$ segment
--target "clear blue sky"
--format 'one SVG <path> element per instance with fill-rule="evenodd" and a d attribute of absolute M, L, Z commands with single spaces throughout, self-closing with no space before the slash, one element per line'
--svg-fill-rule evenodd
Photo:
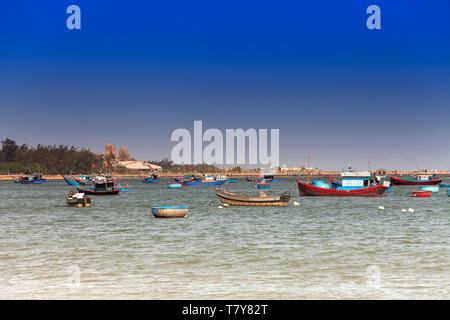
<path fill-rule="evenodd" d="M 12 1 L 3 3 L 0 12 L 0 138 L 10 137 L 20 144 L 67 144 L 103 152 L 106 143 L 127 147 L 133 157 L 143 160 L 156 160 L 171 156 L 170 133 L 177 128 L 192 129 L 194 120 L 203 120 L 204 128 L 280 128 L 280 163 L 292 166 L 305 165 L 308 154 L 312 156 L 312 165 L 322 168 L 341 169 L 349 165 L 365 170 L 371 152 L 373 166 L 391 169 L 450 168 L 450 1 L 367 1 L 363 0 L 331 1 L 195 1 L 74 1 Z M 66 7 L 75 3 L 81 7 L 81 30 L 69 31 L 66 27 Z M 367 30 L 365 9 L 373 3 L 381 7 L 381 30 Z"/>

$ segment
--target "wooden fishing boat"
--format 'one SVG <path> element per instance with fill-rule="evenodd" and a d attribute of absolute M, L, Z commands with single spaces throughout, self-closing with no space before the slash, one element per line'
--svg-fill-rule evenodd
<path fill-rule="evenodd" d="M 396 176 L 391 176 L 390 179 L 392 185 L 436 185 L 440 184 L 443 180 L 428 172 L 421 172 L 423 173 L 418 173 L 414 178 L 410 177 L 400 178 Z"/>
<path fill-rule="evenodd" d="M 227 181 L 227 183 L 233 183 L 237 181 L 237 178 L 229 178 Z"/>
<path fill-rule="evenodd" d="M 450 189 L 447 189 L 447 194 L 450 198 Z"/>
<path fill-rule="evenodd" d="M 76 186 L 81 184 L 74 179 L 74 178 L 63 175 L 62 175 L 64 180 L 65 180 L 66 183 L 70 186 Z"/>
<path fill-rule="evenodd" d="M 432 192 L 430 191 L 414 191 L 413 193 L 412 191 L 411 197 L 430 197 Z"/>
<path fill-rule="evenodd" d="M 316 181 L 311 184 L 297 180 L 298 187 L 300 196 L 367 196 L 382 196 L 390 186 L 389 181 L 382 180 L 380 184 L 374 184 L 372 180 L 373 177 L 369 171 L 363 171 L 359 172 L 355 171 L 341 172 L 341 179 L 338 184 L 336 180 L 330 186 L 321 181 Z"/>
<path fill-rule="evenodd" d="M 152 174 L 154 175 L 148 176 L 146 179 L 140 180 L 144 183 L 158 183 L 160 182 L 157 175 L 156 174 Z"/>
<path fill-rule="evenodd" d="M 91 199 L 83 193 L 76 193 L 72 190 L 67 194 L 65 195 L 67 204 L 70 206 L 83 207 L 89 207 L 91 204 Z"/>
<path fill-rule="evenodd" d="M 206 186 L 210 185 L 214 185 L 214 186 L 226 184 L 228 179 L 215 176 L 212 176 L 206 175 L 200 179 L 198 178 L 194 178 L 194 179 L 190 181 L 185 181 L 187 180 L 182 181 L 183 186 L 201 186 L 206 185 Z"/>
<path fill-rule="evenodd" d="M 15 183 L 26 184 L 41 184 L 46 182 L 46 179 L 43 179 L 41 174 L 34 174 L 32 175 L 27 175 L 19 177 L 15 179 L 13 179 Z"/>
<path fill-rule="evenodd" d="M 446 188 L 450 188 L 450 184 L 439 184 L 440 187 Z"/>
<path fill-rule="evenodd" d="M 324 188 L 318 187 L 302 182 L 297 179 L 297 182 L 300 196 L 367 196 L 365 197 L 371 196 L 375 197 L 383 195 L 388 188 L 387 186 L 380 185 L 369 187 L 353 189 L 348 189 L 340 190 L 329 188 Z"/>
<path fill-rule="evenodd" d="M 78 191 L 78 192 L 85 193 L 88 195 L 115 195 L 120 194 L 121 190 L 120 189 L 116 187 L 116 181 L 112 180 L 106 180 L 102 181 L 95 181 L 93 187 L 79 186 L 75 186 Z"/>
<path fill-rule="evenodd" d="M 248 195 L 229 192 L 221 189 L 216 189 L 216 195 L 223 204 L 227 204 L 233 206 L 286 206 L 291 199 L 290 193 L 288 190 L 280 195 L 272 196 L 267 196 L 264 192 L 260 192 L 260 196 L 252 196 Z"/>
<path fill-rule="evenodd" d="M 183 218 L 187 216 L 188 212 L 188 207 L 186 206 L 165 206 L 163 207 L 152 207 L 152 212 L 155 218 Z"/>
<path fill-rule="evenodd" d="M 377 176 L 372 176 L 370 179 L 369 187 L 370 186 L 374 186 L 384 182 L 382 181 L 386 181 L 385 177 Z M 342 180 L 341 180 L 334 178 L 328 178 L 328 179 L 332 185 L 333 188 L 339 189 L 339 187 L 342 187 Z M 385 192 L 386 193 L 392 192 L 391 191 L 392 187 L 391 183 L 388 188 Z M 320 184 L 315 186 L 319 186 L 320 188 Z"/>

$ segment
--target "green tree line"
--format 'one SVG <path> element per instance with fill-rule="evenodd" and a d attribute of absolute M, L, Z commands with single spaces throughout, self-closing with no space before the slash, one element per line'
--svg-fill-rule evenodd
<path fill-rule="evenodd" d="M 66 145 L 52 145 L 44 146 L 39 144 L 35 147 L 31 147 L 26 144 L 20 146 L 13 140 L 7 138 L 1 142 L 2 144 L 2 149 L 0 152 L 0 173 L 31 173 L 35 172 L 45 174 L 66 174 L 70 173 L 77 174 L 90 173 L 96 168 L 101 168 L 103 159 L 87 149 L 84 148 L 80 150 L 74 147 L 70 147 Z"/>

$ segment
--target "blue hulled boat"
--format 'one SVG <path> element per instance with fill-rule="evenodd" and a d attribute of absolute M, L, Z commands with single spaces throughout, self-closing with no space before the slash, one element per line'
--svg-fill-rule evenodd
<path fill-rule="evenodd" d="M 46 179 L 43 179 L 41 174 L 34 174 L 32 175 L 28 175 L 22 176 L 18 178 L 14 179 L 15 184 L 16 183 L 25 184 L 41 184 L 46 182 Z"/>

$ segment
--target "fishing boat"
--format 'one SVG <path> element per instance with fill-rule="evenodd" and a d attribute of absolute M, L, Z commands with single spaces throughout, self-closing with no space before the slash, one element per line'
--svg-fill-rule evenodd
<path fill-rule="evenodd" d="M 13 179 L 15 183 L 26 184 L 41 184 L 46 182 L 46 179 L 43 179 L 41 174 L 34 174 L 32 175 L 27 175 L 23 176 Z"/>
<path fill-rule="evenodd" d="M 116 181 L 112 180 L 95 180 L 94 183 L 93 187 L 81 186 L 76 186 L 76 189 L 81 193 L 85 193 L 88 195 L 116 195 L 120 194 L 121 190 L 120 189 L 116 187 Z"/>
<path fill-rule="evenodd" d="M 162 207 L 152 207 L 152 212 L 155 218 L 182 218 L 187 217 L 188 211 L 188 207 L 186 206 L 164 206 Z"/>
<path fill-rule="evenodd" d="M 157 175 L 156 174 L 152 174 L 154 175 L 148 176 L 146 179 L 140 180 L 144 183 L 158 183 L 160 182 Z"/>
<path fill-rule="evenodd" d="M 81 184 L 74 179 L 74 178 L 63 175 L 63 178 L 68 185 L 71 186 L 76 186 Z"/>
<path fill-rule="evenodd" d="M 450 188 L 450 184 L 439 184 L 440 187 L 446 188 Z"/>
<path fill-rule="evenodd" d="M 214 185 L 214 186 L 226 184 L 227 183 L 227 179 L 221 179 L 217 177 L 213 176 L 205 175 L 204 177 L 200 179 L 196 178 L 190 181 L 183 180 L 181 183 L 185 186 L 191 186 Z"/>
<path fill-rule="evenodd" d="M 383 181 L 383 184 L 371 185 L 371 175 L 369 171 L 356 172 L 350 171 L 341 173 L 341 185 L 333 184 L 318 185 L 317 182 L 312 184 L 296 179 L 297 182 L 300 196 L 363 196 L 367 197 L 372 196 L 376 197 L 378 196 L 382 196 L 390 186 L 389 181 Z"/>
<path fill-rule="evenodd" d="M 216 195 L 223 204 L 227 204 L 231 206 L 286 206 L 291 199 L 290 193 L 291 192 L 287 191 L 279 195 L 273 196 L 267 196 L 264 192 L 260 192 L 259 196 L 254 196 L 248 195 L 229 192 L 222 189 L 216 189 Z"/>
<path fill-rule="evenodd" d="M 450 189 L 447 189 L 447 194 L 450 198 Z"/>
<path fill-rule="evenodd" d="M 83 207 L 89 207 L 91 203 L 91 199 L 83 193 L 77 193 L 72 190 L 71 189 L 69 193 L 65 195 L 67 204 L 70 206 Z"/>
<path fill-rule="evenodd" d="M 432 192 L 430 191 L 414 191 L 413 193 L 412 191 L 411 197 L 430 197 Z"/>
<path fill-rule="evenodd" d="M 436 185 L 440 184 L 443 180 L 438 177 L 434 174 L 430 174 L 429 172 L 420 172 L 414 177 L 410 177 L 400 178 L 396 176 L 391 176 L 390 179 L 392 185 Z"/>
<path fill-rule="evenodd" d="M 386 176 L 378 174 L 379 170 L 378 169 L 375 173 L 370 175 L 369 180 L 369 186 L 375 186 L 381 184 L 385 181 L 387 180 Z M 334 188 L 342 187 L 342 181 L 338 179 L 334 178 L 328 178 L 329 181 L 332 185 Z M 392 190 L 392 185 L 390 184 L 388 189 L 384 193 L 388 193 Z M 313 180 L 313 184 L 314 186 L 314 182 Z M 321 185 L 316 185 L 319 186 Z"/>

